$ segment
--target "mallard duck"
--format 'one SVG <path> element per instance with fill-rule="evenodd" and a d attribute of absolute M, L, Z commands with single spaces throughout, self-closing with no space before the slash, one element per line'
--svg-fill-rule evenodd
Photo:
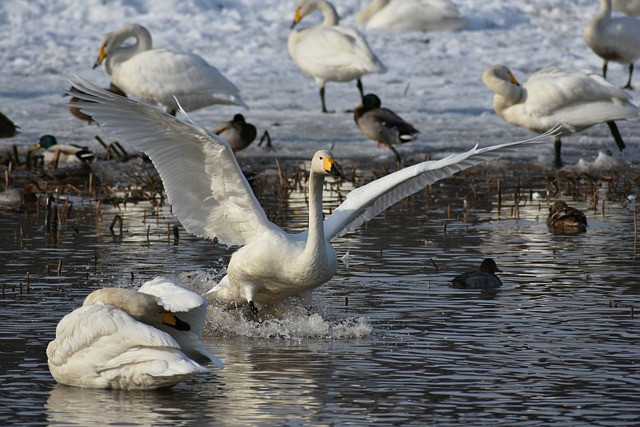
<path fill-rule="evenodd" d="M 64 317 L 57 326 L 55 339 L 47 346 L 48 365 L 51 373 L 58 383 L 76 387 L 126 389 L 158 389 L 172 386 L 197 374 L 207 372 L 198 362 L 210 361 L 221 367 L 221 362 L 201 345 L 201 335 L 206 315 L 206 300 L 167 278 L 159 277 L 144 284 L 138 291 L 122 288 L 107 288 L 96 290 L 87 296 L 82 306 Z"/>
<path fill-rule="evenodd" d="M 81 120 L 85 121 L 90 125 L 93 121 L 91 117 L 81 112 L 79 108 L 73 105 L 69 105 L 69 109 L 70 113 Z M 106 90 L 107 90 L 118 95 L 126 97 L 127 95 L 120 89 L 115 85 L 112 82 Z M 77 103 L 83 101 L 75 96 L 72 96 L 69 101 L 69 104 Z M 78 90 L 72 87 L 69 89 L 69 93 L 65 94 L 65 97 L 73 93 Z"/>
<path fill-rule="evenodd" d="M 396 155 L 398 162 L 401 162 L 401 158 L 393 145 L 411 141 L 415 138 L 416 134 L 420 133 L 415 127 L 400 117 L 390 109 L 381 107 L 381 100 L 376 94 L 368 94 L 363 97 L 362 103 L 356 107 L 354 114 L 354 119 L 361 132 L 370 139 L 377 142 L 378 146 L 382 144 L 389 147 Z"/>
<path fill-rule="evenodd" d="M 456 7 L 446 0 L 372 0 L 370 4 L 361 10 L 356 17 L 356 26 L 365 25 L 367 29 L 405 30 L 412 31 L 457 31 L 466 25 L 466 19 L 461 17 Z"/>
<path fill-rule="evenodd" d="M 354 230 L 405 197 L 455 173 L 500 157 L 503 153 L 521 146 L 522 142 L 502 144 L 455 154 L 441 160 L 422 162 L 378 179 L 350 192 L 344 201 L 325 220 L 322 201 L 324 178 L 342 175 L 332 153 L 326 150 L 318 150 L 311 159 L 309 179 L 309 228 L 302 233 L 289 233 L 270 221 L 244 176 L 229 145 L 222 138 L 192 123 L 187 123 L 158 110 L 126 98 L 116 97 L 87 81 L 77 78 L 72 84 L 87 95 L 78 95 L 94 103 L 83 103 L 82 108 L 107 130 L 148 155 L 159 172 L 174 213 L 187 231 L 198 236 L 215 239 L 224 244 L 241 246 L 231 257 L 226 276 L 206 294 L 208 300 L 236 307 L 248 305 L 253 316 L 266 307 L 278 304 L 291 297 L 296 297 L 308 305 L 312 290 L 333 278 L 339 263 L 331 242 L 334 238 Z"/>
<path fill-rule="evenodd" d="M 634 62 L 640 58 L 640 20 L 634 17 L 625 16 L 619 17 L 612 17 L 612 5 L 611 0 L 601 0 L 601 5 L 598 14 L 586 25 L 583 36 L 585 41 L 594 52 L 604 60 L 602 74 L 606 78 L 609 60 L 623 64 L 629 64 L 629 76 L 625 88 L 632 88 L 631 84 L 634 67 Z"/>
<path fill-rule="evenodd" d="M 463 273 L 454 278 L 451 282 L 453 287 L 459 288 L 476 289 L 492 289 L 502 287 L 502 282 L 496 273 L 501 271 L 497 266 L 494 260 L 490 258 L 486 258 L 482 262 L 478 270 L 474 270 Z"/>
<path fill-rule="evenodd" d="M 43 154 L 43 161 L 46 163 L 52 163 L 56 162 L 59 164 L 85 162 L 85 163 L 94 161 L 96 157 L 94 153 L 86 147 L 83 147 L 72 144 L 58 144 L 56 138 L 52 135 L 43 135 L 37 144 L 31 148 L 31 151 L 37 150 L 41 148 L 45 150 Z"/>
<path fill-rule="evenodd" d="M 232 104 L 247 107 L 241 97 L 239 89 L 232 83 L 216 68 L 207 63 L 202 57 L 193 54 L 173 51 L 165 49 L 153 49 L 151 35 L 145 27 L 137 24 L 126 24 L 112 32 L 105 34 L 102 38 L 95 68 L 104 62 L 106 72 L 112 82 L 125 93 L 130 94 L 147 103 L 159 106 L 169 113 L 174 115 L 178 108 L 177 100 L 185 111 L 190 111 L 216 104 Z M 135 39 L 135 45 L 124 45 L 129 38 Z"/>
<path fill-rule="evenodd" d="M 7 117 L 4 114 L 0 113 L 0 138 L 7 138 L 15 136 L 18 132 L 19 126 L 16 125 Z"/>
<path fill-rule="evenodd" d="M 586 232 L 587 228 L 587 219 L 584 213 L 576 208 L 570 207 L 563 201 L 556 201 L 550 208 L 550 212 L 547 218 L 547 226 L 553 233 L 560 234 L 577 234 Z"/>
<path fill-rule="evenodd" d="M 496 65 L 486 69 L 482 77 L 484 84 L 494 92 L 493 106 L 497 114 L 508 123 L 540 133 L 545 132 L 558 123 L 562 125 L 562 132 L 555 137 L 555 167 L 561 167 L 561 137 L 578 132 L 600 123 L 607 124 L 619 149 L 623 150 L 625 146 L 614 120 L 640 120 L 640 109 L 632 103 L 629 95 L 624 91 L 612 85 L 596 74 L 588 74 L 578 71 L 561 70 L 556 68 L 545 68 L 531 75 L 529 79 L 521 85 L 505 65 Z"/>
<path fill-rule="evenodd" d="M 339 18 L 335 9 L 327 0 L 299 0 L 288 41 L 288 51 L 296 63 L 304 73 L 314 78 L 319 90 L 323 112 L 328 112 L 325 101 L 325 85 L 327 81 L 344 82 L 356 80 L 361 99 L 364 95 L 361 79 L 365 74 L 386 72 L 386 68 L 372 51 L 364 37 L 356 29 L 338 25 Z M 296 30 L 292 30 L 303 18 L 319 9 L 325 18 L 321 24 L 307 28 Z"/>
<path fill-rule="evenodd" d="M 257 130 L 255 126 L 246 122 L 244 116 L 241 114 L 236 114 L 231 121 L 224 122 L 216 127 L 211 131 L 224 139 L 230 146 L 234 153 L 248 147 L 256 138 L 257 134 Z"/>

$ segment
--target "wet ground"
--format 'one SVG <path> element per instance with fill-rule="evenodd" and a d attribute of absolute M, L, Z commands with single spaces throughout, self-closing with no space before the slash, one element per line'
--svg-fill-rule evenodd
<path fill-rule="evenodd" d="M 0 211 L 0 286 L 0 344 L 1 425 L 214 425 L 549 425 L 632 426 L 640 424 L 639 317 L 640 294 L 634 213 L 640 169 L 606 170 L 584 174 L 530 168 L 524 163 L 499 162 L 463 173 L 416 194 L 354 232 L 334 242 L 341 263 L 336 277 L 314 293 L 314 314 L 294 310 L 282 319 L 253 323 L 240 314 L 211 306 L 205 341 L 227 366 L 162 392 L 131 392 L 76 389 L 55 384 L 47 369 L 45 350 L 61 317 L 79 306 L 88 292 L 106 286 L 135 287 L 158 274 L 173 276 L 192 289 L 203 293 L 222 276 L 232 250 L 187 235 L 161 198 L 161 188 L 150 166 L 137 159 L 130 164 L 101 162 L 94 167 L 91 183 L 87 169 L 35 175 L 15 170 L 8 184 L 18 187 L 36 178 L 39 201 Z M 272 220 L 292 230 L 306 228 L 305 174 L 302 161 L 281 162 L 281 177 L 270 162 L 245 164 L 256 172 L 255 190 Z M 545 223 L 549 202 L 560 199 L 586 212 L 590 226 L 586 233 L 572 236 L 551 234 Z M 504 285 L 497 293 L 453 288 L 448 283 L 458 273 L 476 268 L 484 257 L 496 258 Z M 327 212 L 354 186 L 394 168 L 392 164 L 344 164 L 349 180 L 326 185 Z M 105 168 L 124 178 L 109 181 Z M 47 205 L 47 194 L 53 194 L 51 209 Z M 57 206 L 60 224 L 52 220 Z"/>

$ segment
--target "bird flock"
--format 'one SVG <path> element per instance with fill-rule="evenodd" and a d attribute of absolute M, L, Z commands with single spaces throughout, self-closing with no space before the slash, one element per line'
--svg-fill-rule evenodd
<path fill-rule="evenodd" d="M 108 91 L 78 76 L 71 78 L 72 109 L 82 120 L 94 121 L 148 156 L 160 174 L 173 212 L 188 233 L 240 248 L 232 254 L 225 276 L 202 297 L 167 279 L 158 278 L 135 291 L 105 288 L 89 295 L 82 306 L 63 318 L 47 351 L 51 373 L 59 383 L 82 387 L 144 389 L 164 388 L 204 371 L 201 361 L 222 365 L 200 342 L 207 303 L 246 309 L 249 317 L 257 321 L 291 297 L 309 306 L 312 291 L 334 277 L 339 264 L 331 240 L 354 230 L 395 203 L 436 182 L 461 171 L 499 158 L 514 149 L 555 139 L 555 167 L 561 167 L 561 137 L 606 122 L 620 151 L 625 145 L 615 122 L 640 119 L 640 111 L 625 91 L 605 80 L 609 60 L 629 65 L 628 89 L 632 86 L 633 63 L 640 57 L 639 18 L 612 16 L 612 0 L 601 0 L 600 12 L 585 27 L 584 40 L 604 62 L 602 76 L 577 70 L 541 69 L 522 84 L 505 65 L 490 65 L 480 78 L 493 93 L 496 114 L 510 124 L 541 134 L 531 139 L 479 148 L 406 167 L 353 190 L 327 218 L 323 214 L 322 191 L 325 179 L 338 179 L 343 175 L 337 158 L 328 150 L 318 150 L 311 159 L 308 183 L 308 229 L 300 233 L 288 233 L 269 220 L 237 162 L 235 154 L 256 139 L 257 130 L 240 114 L 210 130 L 192 121 L 187 112 L 219 103 L 249 108 L 238 87 L 200 56 L 153 47 L 150 32 L 139 24 L 127 24 L 102 36 L 95 66 L 103 66 L 113 87 Z M 329 113 L 325 97 L 326 82 L 355 82 L 361 101 L 352 114 L 355 124 L 364 136 L 393 150 L 400 165 L 402 160 L 393 146 L 418 138 L 421 131 L 384 106 L 377 95 L 365 91 L 362 79 L 366 74 L 392 72 L 371 49 L 363 34 L 355 28 L 341 25 L 335 8 L 327 0 L 298 0 L 287 47 L 293 62 L 318 85 L 322 113 Z M 458 31 L 467 23 L 446 0 L 374 0 L 356 19 L 365 28 L 418 31 Z M 547 224 L 554 233 L 581 233 L 587 230 L 585 215 L 559 201 L 551 207 Z M 495 261 L 487 257 L 477 271 L 465 273 L 453 279 L 451 286 L 487 290 L 502 286 Z M 324 17 L 321 23 L 300 29 L 300 21 L 317 10 Z M 46 149 L 56 148 L 55 138 L 48 136 L 38 144 Z M 180 112 L 186 119 L 175 117 Z"/>

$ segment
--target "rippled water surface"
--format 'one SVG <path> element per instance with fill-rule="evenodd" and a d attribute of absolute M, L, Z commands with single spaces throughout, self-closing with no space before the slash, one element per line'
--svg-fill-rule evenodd
<path fill-rule="evenodd" d="M 164 391 L 138 392 L 78 389 L 57 385 L 47 370 L 45 350 L 61 317 L 79 306 L 88 292 L 104 286 L 136 287 L 159 273 L 175 277 L 192 289 L 203 293 L 222 275 L 231 250 L 190 236 L 178 225 L 166 206 L 156 210 L 149 202 L 111 204 L 83 195 L 59 196 L 59 207 L 66 216 L 58 233 L 45 231 L 46 207 L 0 211 L 1 260 L 0 337 L 0 425 L 349 425 L 578 425 L 631 426 L 640 424 L 640 317 L 632 310 L 639 305 L 638 263 L 634 245 L 634 198 L 638 188 L 632 171 L 621 177 L 561 177 L 559 193 L 550 195 L 586 211 L 590 226 L 586 234 L 575 236 L 552 235 L 546 226 L 548 184 L 556 177 L 555 172 L 527 171 L 507 177 L 500 168 L 483 173 L 469 173 L 437 185 L 396 206 L 357 232 L 336 240 L 335 247 L 342 260 L 337 276 L 314 293 L 314 313 L 298 310 L 260 324 L 247 321 L 242 314 L 211 307 L 205 341 L 227 366 Z M 259 195 L 271 217 L 293 229 L 305 226 L 305 193 L 295 189 L 287 200 L 278 200 L 277 184 L 259 183 Z M 448 282 L 462 271 L 476 268 L 489 255 L 498 261 L 504 286 L 494 294 L 450 288 Z M 352 184 L 328 185 L 329 210 Z M 514 199 L 518 177 L 523 179 L 518 205 Z M 495 180 L 503 178 L 500 202 Z M 109 230 L 116 215 L 123 218 L 122 232 L 117 220 Z"/>

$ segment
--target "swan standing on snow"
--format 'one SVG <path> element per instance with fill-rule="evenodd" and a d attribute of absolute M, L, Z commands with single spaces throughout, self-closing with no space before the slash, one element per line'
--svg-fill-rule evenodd
<path fill-rule="evenodd" d="M 152 49 L 151 35 L 145 27 L 137 24 L 127 24 L 103 36 L 94 69 L 104 62 L 106 71 L 112 83 L 128 94 L 132 95 L 145 102 L 159 106 L 172 115 L 179 109 L 174 96 L 187 112 L 215 104 L 233 104 L 246 107 L 238 88 L 221 74 L 219 70 L 206 62 L 202 57 L 192 54 L 172 51 L 165 49 Z M 129 38 L 134 38 L 136 43 L 131 46 L 122 46 Z"/>
<path fill-rule="evenodd" d="M 323 222 L 322 194 L 325 177 L 339 175 L 332 153 L 322 150 L 314 153 L 309 178 L 309 226 L 307 231 L 297 234 L 287 233 L 269 220 L 243 175 L 229 146 L 225 141 L 203 128 L 182 121 L 129 99 L 118 97 L 85 80 L 78 78 L 71 84 L 87 95 L 78 95 L 89 101 L 78 106 L 93 116 L 100 125 L 147 154 L 158 170 L 174 213 L 187 231 L 198 236 L 217 239 L 225 244 L 243 246 L 232 255 L 225 277 L 205 295 L 210 302 L 219 301 L 232 305 L 249 305 L 254 316 L 258 310 L 294 295 L 309 305 L 312 290 L 330 280 L 337 271 L 337 257 L 330 242 L 334 238 L 354 230 L 400 200 L 439 180 L 471 167 L 500 157 L 504 152 L 521 143 L 509 143 L 480 149 L 474 148 L 467 152 L 453 155 L 438 161 L 428 161 L 398 171 L 350 192 L 344 202 Z"/>
<path fill-rule="evenodd" d="M 169 387 L 194 375 L 209 371 L 195 361 L 210 361 L 222 368 L 220 361 L 203 347 L 200 341 L 206 315 L 206 300 L 167 278 L 159 277 L 144 284 L 137 291 L 121 288 L 106 288 L 95 291 L 88 295 L 82 306 L 64 317 L 56 327 L 56 337 L 47 347 L 49 369 L 56 381 L 66 385 L 89 388 L 139 389 L 153 389 Z"/>
<path fill-rule="evenodd" d="M 640 58 L 640 19 L 626 16 L 622 17 L 612 17 L 612 7 L 611 0 L 601 0 L 601 7 L 596 17 L 589 22 L 585 28 L 583 36 L 586 42 L 593 51 L 604 60 L 602 71 L 604 77 L 606 78 L 608 62 L 612 61 L 624 64 L 629 64 L 629 77 L 625 88 L 632 88 L 631 84 L 634 67 L 634 62 Z"/>
<path fill-rule="evenodd" d="M 327 112 L 325 100 L 325 85 L 327 81 L 346 82 L 356 79 L 361 98 L 364 96 L 361 78 L 365 74 L 386 72 L 386 68 L 371 50 L 366 40 L 356 29 L 338 25 L 339 18 L 335 9 L 327 0 L 299 0 L 288 41 L 288 51 L 301 70 L 306 74 L 314 78 L 319 90 L 323 112 Z M 323 22 L 318 25 L 298 30 L 292 30 L 304 17 L 310 14 L 316 10 L 320 10 L 324 17 Z"/>
<path fill-rule="evenodd" d="M 457 31 L 466 25 L 466 20 L 460 16 L 457 7 L 445 0 L 373 0 L 370 4 L 361 10 L 356 17 L 356 25 L 360 26 L 364 24 L 367 29 L 377 29 L 419 31 Z"/>
<path fill-rule="evenodd" d="M 621 151 L 625 146 L 614 120 L 640 120 L 640 109 L 631 103 L 629 95 L 624 91 L 612 85 L 598 75 L 585 73 L 578 71 L 567 71 L 554 68 L 545 68 L 531 75 L 527 82 L 520 85 L 508 68 L 503 65 L 496 65 L 485 69 L 482 78 L 486 86 L 494 92 L 493 106 L 497 114 L 508 123 L 540 133 L 546 132 L 549 128 L 558 123 L 562 124 L 562 133 L 555 136 L 555 167 L 561 167 L 561 136 L 572 134 L 600 123 L 607 123 L 617 145 Z"/>

